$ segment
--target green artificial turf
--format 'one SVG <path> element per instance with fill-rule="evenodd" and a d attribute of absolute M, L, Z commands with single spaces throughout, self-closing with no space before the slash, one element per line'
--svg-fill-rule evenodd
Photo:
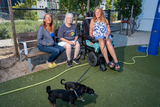
<path fill-rule="evenodd" d="M 85 93 L 84 98 L 85 102 L 78 100 L 75 102 L 78 107 L 137 107 L 160 107 L 160 47 L 158 51 L 158 56 L 149 56 L 145 58 L 137 58 L 135 64 L 131 65 L 121 64 L 121 69 L 119 72 L 112 70 L 107 67 L 107 71 L 103 72 L 99 70 L 99 66 L 93 67 L 88 71 L 80 81 L 81 83 L 94 89 L 95 91 L 95 97 Z M 81 76 L 90 66 L 90 64 L 72 69 L 66 72 L 58 77 L 54 79 L 39 85 L 26 89 L 8 94 L 0 96 L 0 107 L 51 107 L 47 98 L 48 96 L 46 92 L 46 85 L 50 85 L 52 89 L 64 89 L 64 85 L 60 85 L 60 81 L 63 77 L 66 81 L 72 81 L 76 82 Z M 0 93 L 2 93 L 30 85 L 50 79 L 62 72 L 68 68 L 66 64 L 63 64 L 51 69 L 44 70 L 37 72 L 11 80 L 1 83 L 0 84 Z M 128 62 L 132 62 L 131 58 L 135 56 L 145 56 L 145 53 L 137 52 L 136 50 L 139 46 L 128 46 L 126 47 L 115 48 L 118 59 L 122 61 Z M 57 107 L 69 107 L 68 103 L 58 99 L 57 102 Z M 87 63 L 87 56 L 85 60 L 80 60 L 81 64 Z M 74 67 L 78 65 L 73 64 Z"/>

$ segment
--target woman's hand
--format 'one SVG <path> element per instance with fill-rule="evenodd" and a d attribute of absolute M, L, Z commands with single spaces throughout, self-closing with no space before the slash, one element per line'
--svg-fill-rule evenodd
<path fill-rule="evenodd" d="M 70 45 L 74 45 L 74 43 L 70 41 L 69 42 Z"/>
<path fill-rule="evenodd" d="M 48 46 L 51 46 L 51 44 L 50 42 Z"/>
<path fill-rule="evenodd" d="M 76 41 L 75 40 L 73 44 L 76 45 Z"/>
<path fill-rule="evenodd" d="M 93 44 L 91 41 L 90 43 L 91 47 Z"/>
<path fill-rule="evenodd" d="M 106 40 L 107 40 L 109 36 L 106 34 Z"/>

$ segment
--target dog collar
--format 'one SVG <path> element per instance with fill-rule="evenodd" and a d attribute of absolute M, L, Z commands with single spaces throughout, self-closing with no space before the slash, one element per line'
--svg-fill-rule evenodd
<path fill-rule="evenodd" d="M 74 92 L 77 97 L 78 98 L 79 98 L 78 95 L 74 89 Z"/>

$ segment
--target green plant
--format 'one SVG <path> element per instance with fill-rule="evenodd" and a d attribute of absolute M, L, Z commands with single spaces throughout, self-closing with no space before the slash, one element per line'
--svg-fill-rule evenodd
<path fill-rule="evenodd" d="M 38 17 L 38 13 L 36 11 L 30 10 L 32 11 L 26 10 L 13 10 L 13 14 L 15 19 L 17 20 L 18 19 L 33 20 L 38 20 L 39 18 Z M 19 3 L 18 1 L 17 5 L 15 2 L 15 6 L 12 6 L 12 8 L 31 8 L 32 5 L 37 5 L 34 3 L 38 0 L 29 0 L 27 1 L 25 2 L 27 3 Z"/>
<path fill-rule="evenodd" d="M 115 21 L 118 15 L 117 14 L 113 14 L 112 17 L 112 21 Z"/>
<path fill-rule="evenodd" d="M 39 25 L 43 22 L 41 21 L 34 21 L 30 20 L 26 20 L 24 21 L 15 21 L 15 27 L 16 33 L 20 33 L 29 32 L 38 31 L 38 29 Z M 0 39 L 5 39 L 14 37 L 12 36 L 12 32 L 11 23 L 9 22 L 4 22 L 0 24 Z M 54 25 L 56 30 L 57 29 L 60 27 L 62 23 L 61 22 L 57 23 L 57 26 L 54 20 Z"/>
<path fill-rule="evenodd" d="M 106 10 L 111 9 L 112 9 L 112 2 L 113 0 L 106 0 L 106 5 L 105 3 Z M 114 0 L 114 5 L 113 3 L 114 6 L 114 8 L 117 2 L 117 0 Z"/>
<path fill-rule="evenodd" d="M 117 0 L 117 3 L 115 5 L 117 11 L 119 11 L 119 13 L 123 15 L 124 18 L 128 18 L 128 20 L 131 16 L 131 13 L 132 5 L 134 5 L 133 13 L 133 17 L 135 20 L 142 11 L 141 6 L 142 8 L 142 0 Z"/>
<path fill-rule="evenodd" d="M 8 30 L 5 28 L 1 28 L 0 31 L 0 39 L 6 39 L 10 38 L 10 36 Z"/>
<path fill-rule="evenodd" d="M 38 15 L 36 11 L 30 10 L 32 11 L 26 12 L 24 14 L 24 19 L 27 20 L 33 20 L 38 21 L 39 17 L 38 19 Z"/>
<path fill-rule="evenodd" d="M 87 0 L 59 0 L 59 3 L 60 9 L 68 9 L 68 11 L 70 11 L 81 14 L 84 16 L 84 14 L 87 10 Z M 97 6 L 103 1 L 101 0 L 90 0 L 90 9 L 92 12 L 95 8 Z"/>
<path fill-rule="evenodd" d="M 13 10 L 13 14 L 15 19 L 23 19 L 24 15 L 24 12 L 25 14 L 26 10 Z M 16 5 L 11 7 L 13 8 L 26 8 L 25 4 L 23 3 L 18 3 L 20 2 L 14 4 Z"/>

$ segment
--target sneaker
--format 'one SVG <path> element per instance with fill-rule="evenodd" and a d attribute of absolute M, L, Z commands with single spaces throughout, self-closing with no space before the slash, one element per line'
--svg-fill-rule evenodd
<path fill-rule="evenodd" d="M 72 67 L 72 63 L 70 59 L 68 62 L 67 60 L 67 65 L 68 67 Z"/>
<path fill-rule="evenodd" d="M 76 64 L 80 64 L 80 62 L 76 59 L 71 60 Z"/>

